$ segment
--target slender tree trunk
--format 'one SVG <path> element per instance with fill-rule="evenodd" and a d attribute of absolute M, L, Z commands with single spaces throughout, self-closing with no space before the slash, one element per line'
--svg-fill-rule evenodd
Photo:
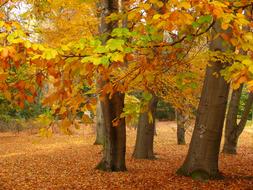
<path fill-rule="evenodd" d="M 233 142 L 232 138 L 232 134 L 234 130 L 237 126 L 237 116 L 239 108 L 240 99 L 242 91 L 243 85 L 241 85 L 237 90 L 233 90 L 229 104 L 226 120 L 225 127 L 225 141 L 223 149 L 224 154 L 225 153 L 229 153 L 233 154 L 236 152 L 235 149 L 235 145 Z"/>
<path fill-rule="evenodd" d="M 225 131 L 225 140 L 223 148 L 223 153 L 232 154 L 236 154 L 237 152 L 237 145 L 240 134 L 241 134 L 245 127 L 247 120 L 252 104 L 253 100 L 253 96 L 251 92 L 249 95 L 240 121 L 238 125 L 237 122 L 237 117 L 240 100 L 241 95 L 243 86 L 242 84 L 238 90 L 234 90 L 232 96 L 229 107 Z M 246 14 L 247 10 L 247 7 L 244 12 L 246 17 L 250 20 L 253 20 Z M 250 29 L 248 26 L 243 28 L 246 31 L 250 31 Z M 247 55 L 247 52 L 241 50 L 241 54 Z"/>
<path fill-rule="evenodd" d="M 101 102 L 102 113 L 104 118 L 104 126 L 105 132 L 103 157 L 99 164 L 98 164 L 96 168 L 105 171 L 125 171 L 126 169 L 125 163 L 126 141 L 126 129 L 125 118 L 120 117 L 124 107 L 124 97 L 125 95 L 119 92 L 115 92 L 110 98 L 108 93 L 102 97 L 103 99 Z M 113 28 L 117 26 L 117 23 L 106 23 L 105 18 L 109 15 L 114 11 L 118 11 L 118 0 L 100 0 L 99 6 L 99 10 L 101 10 L 100 32 L 102 36 L 103 35 L 109 34 Z M 102 88 L 107 81 L 102 81 L 100 85 Z"/>
<path fill-rule="evenodd" d="M 157 97 L 153 96 L 149 103 L 148 108 L 149 109 L 145 112 L 140 114 L 137 130 L 137 135 L 135 147 L 133 154 L 133 157 L 139 159 L 153 159 L 155 158 L 153 150 L 153 145 L 155 129 L 155 115 L 157 103 Z M 150 118 L 149 118 L 152 114 L 152 122 L 150 122 Z M 151 115 L 149 114 L 150 112 L 151 114 Z"/>
<path fill-rule="evenodd" d="M 252 106 L 253 100 L 253 93 L 249 93 L 247 101 L 243 112 L 239 124 L 237 124 L 237 116 L 239 104 L 240 97 L 242 90 L 242 84 L 241 86 L 238 90 L 234 90 L 232 96 L 232 98 L 230 104 L 226 123 L 225 136 L 225 140 L 223 149 L 223 153 L 230 154 L 236 154 L 237 152 L 237 145 L 239 137 L 243 131 L 246 125 L 247 119 Z"/>
<path fill-rule="evenodd" d="M 196 179 L 209 179 L 221 177 L 218 167 L 218 159 L 221 139 L 226 109 L 228 95 L 229 89 L 229 85 L 220 74 L 220 71 L 223 69 L 224 63 L 210 61 L 209 65 L 207 68 L 200 101 L 198 108 L 196 120 L 194 129 L 187 156 L 182 166 L 178 171 L 178 173 L 183 175 L 190 176 Z M 210 45 L 210 50 L 221 51 L 226 51 L 227 47 L 222 46 L 222 39 L 219 37 L 212 41 Z M 215 31 L 220 32 L 220 27 L 217 22 L 215 26 Z"/>
<path fill-rule="evenodd" d="M 96 139 L 94 143 L 94 145 L 104 145 L 104 132 L 105 134 L 104 127 L 104 120 L 102 110 L 101 103 L 99 99 L 98 101 L 96 111 Z"/>
<path fill-rule="evenodd" d="M 178 109 L 176 112 L 177 128 L 177 144 L 180 145 L 184 145 L 186 144 L 185 139 L 185 128 L 186 128 L 185 124 L 187 120 L 187 116 L 180 111 Z"/>

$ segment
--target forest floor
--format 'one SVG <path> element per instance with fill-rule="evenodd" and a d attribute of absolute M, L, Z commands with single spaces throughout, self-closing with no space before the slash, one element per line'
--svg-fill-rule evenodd
<path fill-rule="evenodd" d="M 185 189 L 193 190 L 210 189 L 215 190 L 222 189 L 226 190 L 233 189 L 244 189 L 253 190 L 253 130 L 249 128 L 242 134 L 238 151 L 238 155 L 231 156 L 220 154 L 220 169 L 225 177 L 223 180 L 203 182 L 193 180 L 189 178 L 176 175 L 176 171 L 183 162 L 189 145 L 176 145 L 176 126 L 174 122 L 159 122 L 155 139 L 155 151 L 157 158 L 156 160 L 136 160 L 131 157 L 134 145 L 136 131 L 133 129 L 127 129 L 127 150 L 126 161 L 128 172 L 108 173 L 95 170 L 94 168 L 101 158 L 101 146 L 93 145 L 95 138 L 93 129 L 90 127 L 86 127 L 81 134 L 72 136 L 56 135 L 50 138 L 43 138 L 36 135 L 4 133 L 0 134 L 0 190 L 55 190 L 59 190 L 74 189 L 78 190 L 87 189 L 130 189 L 128 190 L 141 189 L 145 190 L 152 189 L 174 189 L 172 190 Z M 189 143 L 191 131 L 187 132 L 187 142 Z"/>

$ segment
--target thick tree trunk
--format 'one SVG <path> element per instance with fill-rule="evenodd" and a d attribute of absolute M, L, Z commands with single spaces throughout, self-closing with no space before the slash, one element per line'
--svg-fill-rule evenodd
<path fill-rule="evenodd" d="M 126 169 L 125 161 L 126 143 L 126 129 L 125 118 L 120 117 L 123 111 L 124 105 L 124 97 L 125 95 L 119 92 L 115 92 L 110 98 L 108 93 L 102 97 L 103 99 L 101 102 L 102 112 L 104 119 L 104 128 L 105 132 L 103 157 L 101 161 L 96 168 L 105 171 L 125 171 Z M 113 12 L 118 12 L 118 7 L 119 3 L 118 0 L 100 0 L 99 6 L 99 10 L 101 10 L 100 30 L 100 34 L 105 36 L 107 33 L 107 35 L 117 26 L 117 22 L 111 23 L 107 23 L 105 20 L 106 16 L 110 15 Z M 109 81 L 102 81 L 100 85 L 101 87 Z"/>
<path fill-rule="evenodd" d="M 98 164 L 97 169 L 100 169 L 106 171 L 125 171 L 126 169 L 125 162 L 126 140 L 126 133 L 125 120 L 124 118 L 120 118 L 121 113 L 123 112 L 124 102 L 124 94 L 119 93 L 115 93 L 110 100 L 108 94 L 105 98 L 101 103 L 104 116 L 105 132 L 104 152 L 104 156 L 101 162 Z M 115 121 L 116 125 L 117 126 L 113 126 L 113 120 Z M 117 119 L 117 121 L 114 120 Z"/>
<path fill-rule="evenodd" d="M 153 159 L 155 158 L 153 150 L 153 145 L 155 129 L 155 115 L 157 103 L 157 97 L 153 96 L 149 103 L 148 108 L 149 109 L 145 112 L 140 114 L 137 131 L 137 135 L 135 147 L 133 155 L 134 158 L 141 159 Z M 152 114 L 152 122 L 150 122 L 150 118 L 149 118 Z M 149 114 L 150 112 L 151 114 L 151 115 Z"/>
<path fill-rule="evenodd" d="M 99 99 L 98 101 L 96 111 L 96 139 L 94 143 L 94 145 L 104 145 L 104 132 L 105 134 L 104 127 L 104 120 L 102 110 L 101 103 Z"/>
<path fill-rule="evenodd" d="M 223 153 L 230 154 L 236 154 L 237 152 L 237 145 L 239 137 L 243 131 L 245 127 L 250 110 L 252 106 L 253 100 L 253 93 L 249 93 L 249 95 L 243 112 L 239 124 L 237 124 L 237 116 L 239 104 L 240 97 L 239 92 L 241 95 L 242 88 L 242 84 L 241 87 L 233 92 L 229 108 L 225 132 L 225 140 L 223 149 Z"/>
<path fill-rule="evenodd" d="M 207 67 L 201 97 L 198 108 L 197 113 L 195 125 L 189 148 L 188 153 L 184 162 L 180 169 L 179 168 L 178 173 L 183 175 L 190 176 L 196 179 L 210 179 L 217 178 L 221 176 L 218 168 L 218 159 L 222 134 L 223 126 L 225 115 L 228 96 L 229 89 L 229 85 L 220 74 L 220 72 L 226 64 L 219 62 L 214 62 L 210 61 Z M 220 51 L 225 52 L 229 47 L 224 46 L 222 38 L 220 36 L 211 42 L 210 47 L 211 51 Z M 215 30 L 213 30 L 213 36 L 216 36 L 215 32 L 221 32 L 221 30 L 218 21 L 215 25 Z"/>
<path fill-rule="evenodd" d="M 185 124 L 187 120 L 187 116 L 180 111 L 178 109 L 176 112 L 177 128 L 177 144 L 180 145 L 184 145 L 186 144 L 185 139 L 185 128 L 186 128 Z"/>
<path fill-rule="evenodd" d="M 205 80 L 204 85 L 202 91 L 201 99 L 198 108 L 196 121 L 187 157 L 182 166 L 177 172 L 184 175 L 190 176 L 202 179 L 214 178 L 219 177 L 218 162 L 218 158 L 221 138 L 222 134 L 223 124 L 225 115 L 228 92 L 228 84 L 221 76 L 217 77 L 212 74 L 215 73 L 219 73 L 222 68 L 222 64 L 218 62 L 214 63 L 211 63 L 211 66 L 207 68 Z"/>

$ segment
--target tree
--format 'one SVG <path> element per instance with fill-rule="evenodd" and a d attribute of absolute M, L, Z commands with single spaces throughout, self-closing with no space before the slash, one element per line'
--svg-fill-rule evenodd
<path fill-rule="evenodd" d="M 137 130 L 137 134 L 135 146 L 134 150 L 133 155 L 134 158 L 143 159 L 153 159 L 155 158 L 153 149 L 155 129 L 155 116 L 158 99 L 155 95 L 154 94 L 148 102 L 148 103 L 147 107 L 145 111 L 140 113 Z"/>
<path fill-rule="evenodd" d="M 104 119 L 101 106 L 101 102 L 98 100 L 96 108 L 96 139 L 94 143 L 96 145 L 103 145 L 104 143 L 104 132 L 105 134 L 104 127 Z"/>
<path fill-rule="evenodd" d="M 96 17 L 96 2 L 94 1 L 84 2 L 86 1 L 72 0 L 65 0 L 43 1 L 38 1 L 28 0 L 28 2 L 32 4 L 30 11 L 30 14 L 34 14 L 36 17 L 36 29 L 32 32 L 36 34 L 36 30 L 40 31 L 39 35 L 40 40 L 51 47 L 55 47 L 56 48 L 63 44 L 65 45 L 71 42 L 77 41 L 82 38 L 90 38 L 93 36 L 98 34 L 98 20 Z"/>
<path fill-rule="evenodd" d="M 228 93 L 229 89 L 229 85 L 220 74 L 220 71 L 226 66 L 219 61 L 210 61 L 210 66 L 207 67 L 206 72 L 205 79 L 197 112 L 197 115 L 194 129 L 187 156 L 182 166 L 178 171 L 178 173 L 185 175 L 194 177 L 202 179 L 209 178 L 216 178 L 220 176 L 218 165 L 218 159 L 221 139 L 224 119 L 225 115 Z M 228 49 L 222 45 L 222 40 L 219 36 L 219 38 L 214 39 L 210 45 L 210 49 L 213 50 L 225 52 Z M 216 32 L 221 31 L 219 24 L 216 24 Z M 216 75 L 215 77 L 214 72 Z"/>
<path fill-rule="evenodd" d="M 185 125 L 188 118 L 188 117 L 179 110 L 177 110 L 176 113 L 177 129 L 177 143 L 178 145 L 182 145 L 186 144 L 185 139 L 185 133 L 186 127 Z"/>
<path fill-rule="evenodd" d="M 216 46 L 221 46 L 220 42 L 231 44 L 238 49 L 251 50 L 252 33 L 240 32 L 243 27 L 250 24 L 242 13 L 244 7 L 251 6 L 251 1 L 236 2 L 226 1 L 210 1 L 206 0 L 196 1 L 161 1 L 157 0 L 147 1 L 129 1 L 128 11 L 118 14 L 121 1 L 101 0 L 99 9 L 101 29 L 99 36 L 88 35 L 67 44 L 61 44 L 57 43 L 58 47 L 54 44 L 43 44 L 28 43 L 30 55 L 30 65 L 36 66 L 38 73 L 35 80 L 40 85 L 46 80 L 53 83 L 54 91 L 45 98 L 44 102 L 50 106 L 53 114 L 61 116 L 59 122 L 64 128 L 75 124 L 75 118 L 77 110 L 82 110 L 83 114 L 86 110 L 92 110 L 95 103 L 81 87 L 85 83 L 94 86 L 94 79 L 97 74 L 101 76 L 98 81 L 99 89 L 95 92 L 100 95 L 105 127 L 105 141 L 104 156 L 98 168 L 108 171 L 118 171 L 125 170 L 125 119 L 121 117 L 124 105 L 124 94 L 140 88 L 145 91 L 159 91 L 158 82 L 162 83 L 165 78 L 173 83 L 164 86 L 164 91 L 173 94 L 177 76 L 183 66 L 186 70 L 189 66 L 189 51 L 198 43 L 197 39 L 206 35 L 215 24 L 219 24 L 222 30 L 217 30 Z M 216 174 L 209 171 L 217 171 L 217 158 L 220 136 L 221 126 L 226 98 L 227 88 L 226 84 L 220 75 L 220 71 L 224 68 L 220 62 L 232 61 L 236 59 L 227 60 L 235 54 L 230 52 L 224 53 L 218 51 L 212 53 L 211 67 L 207 68 L 206 78 L 198 113 L 195 134 L 191 144 L 189 153 L 191 160 L 194 155 L 193 148 L 200 152 L 199 162 L 186 173 L 196 169 L 197 164 L 205 166 L 202 158 L 204 150 L 210 150 L 212 160 L 208 160 L 213 167 L 203 169 L 212 176 Z M 237 84 L 248 81 L 244 74 L 252 71 L 252 61 L 251 56 L 244 57 L 237 63 L 240 67 L 231 66 L 228 70 L 224 69 L 222 75 L 227 74 L 237 80 Z M 117 27 L 121 19 L 128 16 L 127 28 Z M 76 12 L 72 6 L 67 12 L 67 17 Z M 215 121 L 219 124 L 215 126 L 215 135 L 210 134 Z M 45 4 L 47 8 L 51 1 L 35 1 Z M 179 78 L 185 79 L 189 72 L 185 72 Z M 22 90 L 25 84 L 20 82 L 17 86 Z M 7 49 L 3 48 L 1 52 L 5 57 Z M 218 84 L 219 89 L 215 91 L 214 84 Z M 160 13 L 156 7 L 166 10 Z M 211 50 L 217 50 L 214 42 Z M 217 104 L 221 104 L 220 108 L 213 108 Z M 208 137 L 214 136 L 210 144 Z M 204 136 L 197 134 L 203 130 Z M 62 11 L 62 6 L 55 9 Z M 196 145 L 196 141 L 201 142 L 200 145 Z M 61 1 L 56 1 L 58 7 Z M 204 109 L 207 100 L 207 110 Z M 84 114 L 83 121 L 87 120 Z M 45 12 L 51 13 L 50 9 Z M 225 32 L 232 29 L 230 33 Z M 182 84 L 188 80 L 183 80 Z M 179 100 L 174 97 L 174 101 Z M 209 149 L 208 146 L 214 147 Z"/>
<path fill-rule="evenodd" d="M 252 106 L 253 100 L 253 94 L 249 92 L 248 98 L 244 107 L 239 124 L 237 121 L 237 117 L 239 108 L 240 98 L 242 93 L 243 85 L 239 85 L 241 86 L 237 89 L 233 90 L 231 99 L 229 105 L 226 121 L 225 130 L 225 140 L 223 148 L 223 153 L 232 154 L 236 154 L 237 145 L 240 134 L 242 133 L 245 127 L 248 117 L 250 111 Z"/>
<path fill-rule="evenodd" d="M 106 93 L 102 98 L 101 105 L 102 109 L 102 113 L 104 117 L 105 136 L 103 157 L 101 161 L 96 168 L 107 171 L 126 171 L 125 161 L 126 141 L 126 133 L 125 118 L 120 117 L 123 111 L 124 105 L 124 99 L 125 95 L 120 92 L 114 92 L 110 98 L 110 94 Z M 119 9 L 117 0 L 100 0 L 99 4 L 101 12 L 100 19 L 100 27 L 101 35 L 108 34 L 118 25 L 114 22 L 108 23 L 105 20 L 106 17 L 115 11 L 118 11 Z M 106 84 L 106 81 L 100 81 L 99 85 L 101 85 L 101 87 Z"/>
<path fill-rule="evenodd" d="M 244 84 L 240 84 L 242 81 L 251 79 L 253 75 L 247 74 L 241 76 L 235 84 L 237 87 L 233 90 L 231 98 L 229 105 L 226 121 L 225 130 L 225 140 L 223 148 L 223 153 L 232 154 L 236 154 L 237 145 L 238 141 L 240 135 L 243 131 L 247 122 L 248 116 L 250 112 L 253 101 L 253 95 L 251 91 L 248 95 L 248 96 L 247 100 L 241 115 L 241 118 L 238 124 L 237 120 L 237 116 L 239 112 L 240 101 L 243 89 Z M 243 11 L 245 15 L 249 21 L 252 21 L 252 15 L 247 12 L 252 12 L 252 6 L 251 9 L 247 8 Z M 248 32 L 249 32 L 251 27 L 247 26 L 243 28 L 243 29 Z M 246 52 L 242 50 L 239 52 L 243 55 L 247 55 L 247 50 Z"/>

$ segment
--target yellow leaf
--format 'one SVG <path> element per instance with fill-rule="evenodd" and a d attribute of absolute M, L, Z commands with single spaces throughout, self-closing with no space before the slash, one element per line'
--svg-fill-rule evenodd
<path fill-rule="evenodd" d="M 4 58 L 8 57 L 9 53 L 9 52 L 8 48 L 4 48 L 1 53 L 1 56 Z"/>
<path fill-rule="evenodd" d="M 191 8 L 191 4 L 188 2 L 182 2 L 179 4 L 179 8 L 180 7 L 187 9 Z"/>
<path fill-rule="evenodd" d="M 153 117 L 151 112 L 149 110 L 148 115 L 148 119 L 149 123 L 153 123 Z"/>

